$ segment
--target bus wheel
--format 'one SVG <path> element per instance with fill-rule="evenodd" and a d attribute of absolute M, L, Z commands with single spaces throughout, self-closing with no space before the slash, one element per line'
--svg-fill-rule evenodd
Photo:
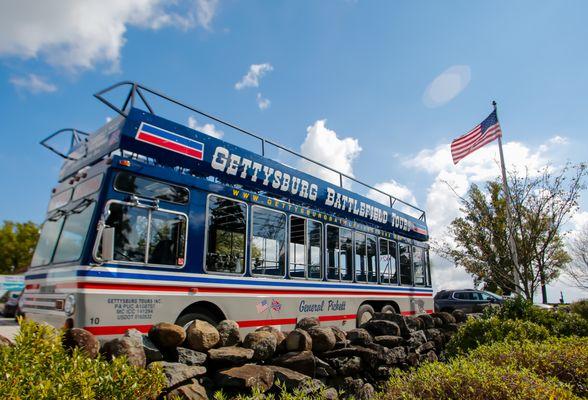
<path fill-rule="evenodd" d="M 205 321 L 209 323 L 215 328 L 219 321 L 216 321 L 213 315 L 205 311 L 194 312 L 185 314 L 179 317 L 176 322 L 176 325 L 182 326 L 186 331 L 192 322 L 196 320 L 200 320 Z"/>
<path fill-rule="evenodd" d="M 357 312 L 357 317 L 356 322 L 358 327 L 370 320 L 374 316 L 375 312 L 373 308 L 373 307 L 368 304 L 363 304 L 365 305 L 360 306 Z"/>
<path fill-rule="evenodd" d="M 387 304 L 383 306 L 381 310 L 382 313 L 389 313 L 396 314 L 396 310 L 392 305 L 388 304 Z"/>

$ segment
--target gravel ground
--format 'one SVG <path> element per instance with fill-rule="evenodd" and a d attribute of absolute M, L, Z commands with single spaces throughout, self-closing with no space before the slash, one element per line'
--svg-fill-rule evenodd
<path fill-rule="evenodd" d="M 14 339 L 14 337 L 17 333 L 19 328 L 14 318 L 0 318 L 0 335 L 4 336 L 12 340 Z"/>

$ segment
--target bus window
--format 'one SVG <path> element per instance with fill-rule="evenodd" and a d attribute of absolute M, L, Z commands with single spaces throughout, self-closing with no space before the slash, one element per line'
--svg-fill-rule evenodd
<path fill-rule="evenodd" d="M 206 271 L 211 272 L 237 274 L 244 274 L 245 268 L 246 220 L 247 211 L 245 203 L 235 201 L 212 195 L 208 198 L 207 223 L 207 238 Z"/>
<path fill-rule="evenodd" d="M 327 279 L 332 280 L 340 280 L 340 256 L 339 233 L 339 228 L 331 225 L 327 225 Z"/>
<path fill-rule="evenodd" d="M 149 208 L 137 206 L 125 203 L 113 202 L 109 206 L 109 215 L 106 221 L 106 226 L 115 228 L 114 243 L 114 260 L 121 262 L 127 262 L 156 265 L 184 266 L 186 236 L 186 216 L 163 210 L 153 210 Z"/>
<path fill-rule="evenodd" d="M 31 262 L 31 266 L 40 266 L 49 264 L 51 261 L 64 220 L 63 215 L 58 212 L 56 216 L 51 217 L 45 221 L 41 230 L 38 242 Z"/>
<path fill-rule="evenodd" d="M 115 179 L 114 188 L 119 191 L 137 195 L 137 196 L 161 200 L 181 204 L 187 204 L 189 199 L 189 190 L 186 188 L 161 182 L 151 179 L 139 176 L 126 172 L 119 172 Z"/>
<path fill-rule="evenodd" d="M 291 216 L 290 223 L 290 252 L 289 271 L 291 277 L 313 279 L 322 279 L 322 223 L 295 216 Z"/>
<path fill-rule="evenodd" d="M 283 277 L 285 273 L 285 254 L 286 232 L 286 215 L 283 213 L 259 207 L 253 207 L 252 216 L 251 266 L 252 274 L 257 275 L 266 275 Z"/>
<path fill-rule="evenodd" d="M 353 232 L 349 229 L 343 228 L 339 228 L 340 259 L 341 279 L 343 281 L 353 281 Z"/>
<path fill-rule="evenodd" d="M 184 216 L 177 214 L 172 214 L 158 210 L 152 211 L 151 216 L 148 264 L 175 265 L 183 265 L 185 256 L 184 251 L 186 224 L 186 220 Z"/>
<path fill-rule="evenodd" d="M 289 261 L 289 273 L 291 277 L 300 278 L 305 278 L 306 261 L 305 242 L 306 220 L 303 218 L 291 216 L 290 221 L 290 232 Z"/>
<path fill-rule="evenodd" d="M 413 285 L 412 276 L 412 268 L 410 246 L 404 243 L 399 243 L 400 273 L 400 281 L 401 285 Z"/>
<path fill-rule="evenodd" d="M 384 239 L 380 239 L 380 282 L 384 284 L 397 284 L 396 257 L 396 242 Z"/>
<path fill-rule="evenodd" d="M 377 254 L 376 241 L 374 237 L 368 235 L 367 238 L 366 256 L 367 258 L 367 278 L 368 282 L 373 282 L 371 283 L 377 282 L 378 278 L 377 277 L 377 260 L 376 262 Z"/>
<path fill-rule="evenodd" d="M 427 249 L 425 257 L 426 266 L 427 278 L 427 286 L 432 286 L 431 266 L 430 263 L 429 251 Z"/>
<path fill-rule="evenodd" d="M 367 282 L 366 265 L 366 235 L 362 233 L 355 232 L 355 280 L 358 282 Z"/>
<path fill-rule="evenodd" d="M 424 258 L 425 254 L 424 249 L 420 247 L 413 246 L 413 262 L 414 268 L 413 266 L 414 276 L 414 284 L 417 286 L 423 286 L 426 284 L 425 273 L 425 262 Z"/>

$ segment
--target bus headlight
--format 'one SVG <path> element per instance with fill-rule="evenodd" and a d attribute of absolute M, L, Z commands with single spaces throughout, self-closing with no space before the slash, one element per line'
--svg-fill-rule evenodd
<path fill-rule="evenodd" d="M 67 316 L 69 316 L 73 315 L 75 311 L 76 301 L 75 297 L 73 294 L 69 294 L 66 298 L 64 304 L 64 311 Z"/>

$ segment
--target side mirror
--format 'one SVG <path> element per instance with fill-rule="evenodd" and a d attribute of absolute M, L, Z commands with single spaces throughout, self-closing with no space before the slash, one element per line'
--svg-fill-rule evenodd
<path fill-rule="evenodd" d="M 115 227 L 104 227 L 101 238 L 101 246 L 102 250 L 101 259 L 105 262 L 109 261 L 114 260 L 114 249 Z"/>

